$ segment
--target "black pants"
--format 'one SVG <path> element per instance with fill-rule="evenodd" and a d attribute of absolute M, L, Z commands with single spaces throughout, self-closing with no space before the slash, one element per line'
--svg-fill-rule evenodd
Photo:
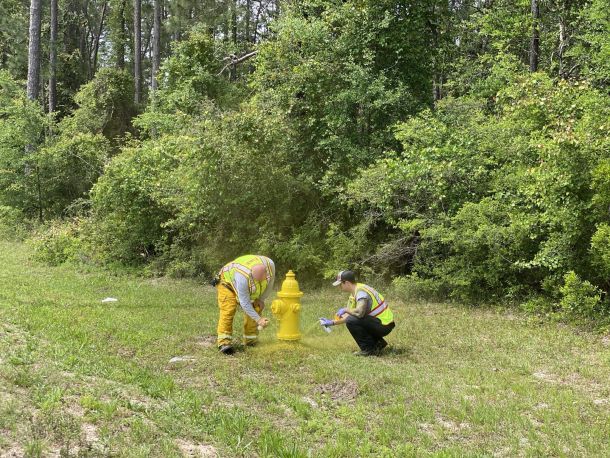
<path fill-rule="evenodd" d="M 391 332 L 395 326 L 394 322 L 384 325 L 381 322 L 377 317 L 367 315 L 362 318 L 357 318 L 353 316 L 349 316 L 346 321 L 346 325 L 349 331 L 361 350 L 364 351 L 374 351 L 386 341 L 382 338 Z"/>

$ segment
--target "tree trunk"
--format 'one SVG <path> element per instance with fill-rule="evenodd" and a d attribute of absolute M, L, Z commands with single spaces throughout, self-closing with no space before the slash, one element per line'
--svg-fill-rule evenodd
<path fill-rule="evenodd" d="M 119 20 L 120 26 L 119 42 L 117 45 L 117 55 L 116 57 L 117 61 L 116 63 L 118 68 L 124 69 L 125 65 L 125 57 L 126 39 L 125 26 L 126 28 L 125 19 L 125 14 L 126 0 L 121 0 L 120 7 L 120 22 Z"/>
<path fill-rule="evenodd" d="M 27 97 L 31 100 L 36 100 L 38 96 L 40 75 L 40 47 L 41 25 L 41 0 L 31 0 L 30 9 L 29 41 L 28 50 L 28 67 L 27 90 Z"/>
<path fill-rule="evenodd" d="M 57 0 L 51 0 L 50 23 L 50 43 L 49 66 L 49 79 L 48 102 L 49 113 L 53 113 L 56 108 L 56 73 L 57 53 L 57 49 L 58 9 Z"/>
<path fill-rule="evenodd" d="M 251 23 L 251 0 L 246 0 L 245 22 L 245 40 L 248 44 L 251 40 L 251 35 L 250 31 Z"/>
<path fill-rule="evenodd" d="M 161 29 L 161 6 L 160 4 L 161 0 L 154 0 L 154 12 L 153 10 L 154 17 L 153 24 L 152 65 L 151 87 L 153 92 L 156 91 L 158 83 L 157 80 L 157 75 L 160 65 Z"/>
<path fill-rule="evenodd" d="M 569 33 L 568 26 L 571 15 L 571 0 L 565 0 L 563 4 L 562 10 L 559 15 L 559 34 L 558 57 L 558 61 L 559 67 L 558 72 L 560 77 L 567 77 L 566 66 L 565 52 L 569 45 L 570 38 Z"/>
<path fill-rule="evenodd" d="M 231 7 L 231 27 L 232 41 L 233 45 L 237 45 L 237 0 L 232 0 Z"/>
<path fill-rule="evenodd" d="M 134 48 L 133 52 L 134 64 L 134 75 L 135 91 L 134 102 L 138 105 L 141 101 L 141 74 L 142 76 L 141 67 L 141 0 L 134 0 Z"/>
<path fill-rule="evenodd" d="M 79 33 L 79 48 L 81 59 L 81 68 L 86 79 L 90 74 L 90 66 L 89 68 L 90 60 L 90 55 L 88 49 L 88 36 L 89 31 L 88 27 L 83 27 L 81 24 L 78 29 Z M 82 6 L 81 12 L 84 18 L 88 18 L 88 0 L 86 0 Z"/>
<path fill-rule="evenodd" d="M 98 57 L 99 43 L 103 29 L 103 26 L 106 12 L 108 3 L 106 1 L 103 6 L 98 32 L 95 38 L 94 50 L 93 61 L 93 76 L 95 75 L 97 68 L 97 61 Z"/>
<path fill-rule="evenodd" d="M 530 72 L 535 72 L 538 70 L 539 58 L 539 43 L 540 39 L 539 34 L 539 26 L 540 12 L 539 7 L 538 0 L 531 0 L 532 25 L 532 32 L 530 50 Z"/>

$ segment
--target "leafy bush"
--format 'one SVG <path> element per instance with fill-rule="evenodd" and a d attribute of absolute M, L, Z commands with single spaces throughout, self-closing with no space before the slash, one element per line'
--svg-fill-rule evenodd
<path fill-rule="evenodd" d="M 28 225 L 22 212 L 18 209 L 8 206 L 0 205 L 0 238 L 15 239 L 21 239 L 27 235 Z"/>
<path fill-rule="evenodd" d="M 564 278 L 564 286 L 562 286 L 560 291 L 562 296 L 559 305 L 558 313 L 559 317 L 571 320 L 588 319 L 594 319 L 602 312 L 601 291 L 589 282 L 580 278 L 574 271 L 569 271 Z"/>
<path fill-rule="evenodd" d="M 520 301 L 539 293 L 554 299 L 567 271 L 577 270 L 599 287 L 609 288 L 607 278 L 600 278 L 592 262 L 604 264 L 603 233 L 598 234 L 591 257 L 591 239 L 598 223 L 605 220 L 610 199 L 610 175 L 606 164 L 610 144 L 607 135 L 607 120 L 610 116 L 610 102 L 606 96 L 584 83 L 555 83 L 547 76 L 513 73 L 508 84 L 496 94 L 494 104 L 471 97 L 447 98 L 439 103 L 435 112 L 426 111 L 397 126 L 397 137 L 403 145 L 402 151 L 388 153 L 349 184 L 343 197 L 357 208 L 364 208 L 395 229 L 420 240 L 412 269 L 422 279 L 431 279 L 448 290 L 451 296 L 461 301 L 499 300 Z"/>
<path fill-rule="evenodd" d="M 39 227 L 27 241 L 33 247 L 35 255 L 34 256 L 36 260 L 52 265 L 59 265 L 69 261 L 81 261 L 83 254 L 82 243 L 80 239 L 78 221 L 74 220 L 62 221 L 56 220 Z"/>
<path fill-rule="evenodd" d="M 395 278 L 392 285 L 398 295 L 405 300 L 415 302 L 424 300 L 431 301 L 444 301 L 448 292 L 439 281 L 431 278 L 422 278 L 416 273 L 412 274 Z"/>

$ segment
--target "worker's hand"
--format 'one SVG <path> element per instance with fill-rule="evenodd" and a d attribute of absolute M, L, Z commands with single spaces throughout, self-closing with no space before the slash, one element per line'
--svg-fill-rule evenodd
<path fill-rule="evenodd" d="M 265 302 L 259 299 L 255 299 L 253 303 L 254 306 L 259 308 L 260 312 L 261 312 L 264 310 L 265 306 Z"/>
<path fill-rule="evenodd" d="M 325 327 L 334 326 L 335 324 L 336 323 L 332 320 L 325 318 L 320 318 L 320 324 Z"/>
<path fill-rule="evenodd" d="M 347 313 L 347 308 L 343 308 L 345 307 L 341 308 L 336 312 L 336 315 L 341 318 L 345 314 Z"/>
<path fill-rule="evenodd" d="M 269 319 L 267 318 L 260 318 L 257 322 L 258 327 L 263 328 L 265 328 L 269 323 Z"/>

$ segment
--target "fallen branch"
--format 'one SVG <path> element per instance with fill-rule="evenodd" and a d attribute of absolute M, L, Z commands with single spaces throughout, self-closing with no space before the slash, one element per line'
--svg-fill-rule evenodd
<path fill-rule="evenodd" d="M 235 54 L 233 54 L 224 58 L 223 61 L 229 61 L 216 76 L 220 76 L 224 71 L 230 67 L 241 63 L 255 56 L 259 51 L 253 51 L 238 58 Z"/>

